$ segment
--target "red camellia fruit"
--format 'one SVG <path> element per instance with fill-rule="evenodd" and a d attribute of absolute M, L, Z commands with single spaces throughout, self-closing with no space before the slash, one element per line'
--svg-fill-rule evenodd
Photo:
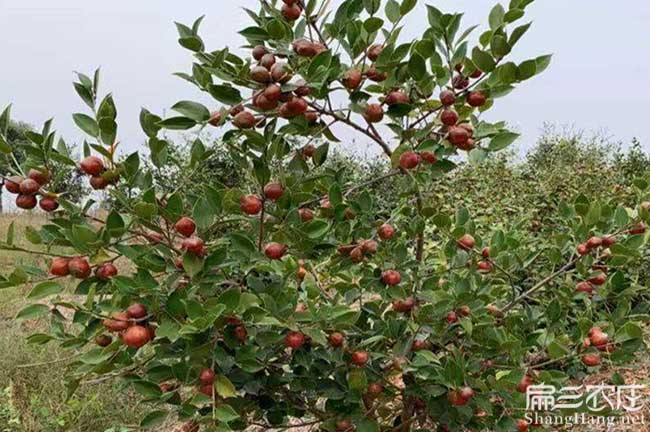
<path fill-rule="evenodd" d="M 205 368 L 207 369 L 202 370 L 199 376 L 199 381 L 203 384 L 211 384 L 214 382 L 216 375 L 214 371 L 210 368 Z"/>
<path fill-rule="evenodd" d="M 404 93 L 400 91 L 394 91 L 389 93 L 385 99 L 385 103 L 390 106 L 401 104 L 410 104 L 410 98 Z"/>
<path fill-rule="evenodd" d="M 352 262 L 357 263 L 362 262 L 364 257 L 363 250 L 359 247 L 354 247 L 350 252 L 349 256 Z"/>
<path fill-rule="evenodd" d="M 448 140 L 455 146 L 460 147 L 465 146 L 470 138 L 468 131 L 464 128 L 459 126 L 454 126 L 449 128 Z"/>
<path fill-rule="evenodd" d="M 604 346 L 602 345 L 607 345 L 609 341 L 608 335 L 598 328 L 594 328 L 592 332 L 590 332 L 589 337 L 592 344 L 593 345 L 597 347 Z"/>
<path fill-rule="evenodd" d="M 250 194 L 251 195 L 246 195 L 241 197 L 240 202 L 240 208 L 245 214 L 250 215 L 257 215 L 262 209 L 263 205 L 263 201 L 259 196 Z"/>
<path fill-rule="evenodd" d="M 254 127 L 256 123 L 255 116 L 251 113 L 247 111 L 244 111 L 239 113 L 234 117 L 233 121 L 233 125 L 238 128 L 243 129 L 250 129 Z"/>
<path fill-rule="evenodd" d="M 393 226 L 387 223 L 385 223 L 380 226 L 378 230 L 378 236 L 383 240 L 388 240 L 394 237 L 395 233 L 395 230 Z"/>
<path fill-rule="evenodd" d="M 310 158 L 314 156 L 316 149 L 316 148 L 313 144 L 309 144 L 305 146 L 304 146 L 301 151 L 303 156 L 306 158 Z"/>
<path fill-rule="evenodd" d="M 367 105 L 367 106 L 363 116 L 369 123 L 376 123 L 382 120 L 384 116 L 384 112 L 381 105 L 376 103 L 371 103 Z"/>
<path fill-rule="evenodd" d="M 253 48 L 252 53 L 253 58 L 258 61 L 261 60 L 264 55 L 268 52 L 266 48 L 262 45 L 258 45 Z"/>
<path fill-rule="evenodd" d="M 415 352 L 420 351 L 427 349 L 429 345 L 426 341 L 420 340 L 414 340 L 411 346 L 411 351 Z"/>
<path fill-rule="evenodd" d="M 426 163 L 431 165 L 436 163 L 437 162 L 437 158 L 433 152 L 429 151 L 424 151 L 419 153 L 421 159 Z"/>
<path fill-rule="evenodd" d="M 366 395 L 372 399 L 379 397 L 383 392 L 384 388 L 383 387 L 380 383 L 370 383 L 367 388 Z"/>
<path fill-rule="evenodd" d="M 476 91 L 470 92 L 467 98 L 467 102 L 470 106 L 475 107 L 479 107 L 484 105 L 486 101 L 486 97 L 484 93 L 482 91 L 478 90 Z"/>
<path fill-rule="evenodd" d="M 443 124 L 447 126 L 453 126 L 457 124 L 459 117 L 455 110 L 450 109 L 446 109 L 444 110 L 443 110 L 440 117 Z"/>
<path fill-rule="evenodd" d="M 365 74 L 366 74 L 367 78 L 374 82 L 381 82 L 386 80 L 388 76 L 387 73 L 379 71 L 374 66 L 369 68 L 368 69 Z"/>
<path fill-rule="evenodd" d="M 490 258 L 491 254 L 491 252 L 490 247 L 484 247 L 481 252 L 481 255 L 486 259 Z"/>
<path fill-rule="evenodd" d="M 277 260 L 281 259 L 284 255 L 287 249 L 285 245 L 277 243 L 270 243 L 265 246 L 264 251 L 265 255 L 270 259 Z"/>
<path fill-rule="evenodd" d="M 289 21 L 294 21 L 300 18 L 302 11 L 301 7 L 297 4 L 289 5 L 285 3 L 281 9 L 282 16 Z"/>
<path fill-rule="evenodd" d="M 99 175 L 97 176 L 93 176 L 91 177 L 89 182 L 91 187 L 95 190 L 102 190 L 106 188 L 109 184 L 108 180 L 106 180 L 103 176 Z"/>
<path fill-rule="evenodd" d="M 96 268 L 95 273 L 97 278 L 103 281 L 107 281 L 118 274 L 118 270 L 114 264 L 110 263 L 106 263 Z"/>
<path fill-rule="evenodd" d="M 211 382 L 210 384 L 201 385 L 199 388 L 200 393 L 201 393 L 211 398 L 214 396 L 214 386 Z"/>
<path fill-rule="evenodd" d="M 103 334 L 99 335 L 95 338 L 95 342 L 98 346 L 103 347 L 109 346 L 112 342 L 112 338 L 108 335 Z"/>
<path fill-rule="evenodd" d="M 584 256 L 588 254 L 589 254 L 590 251 L 587 245 L 588 244 L 582 243 L 577 246 L 576 250 L 579 255 Z"/>
<path fill-rule="evenodd" d="M 36 181 L 30 178 L 24 180 L 20 183 L 19 190 L 20 188 L 20 193 L 26 195 L 32 195 L 36 194 L 39 190 L 40 188 L 40 184 Z"/>
<path fill-rule="evenodd" d="M 183 240 L 181 244 L 181 249 L 182 249 L 194 255 L 199 255 L 197 256 L 203 255 L 205 249 L 205 245 L 203 240 L 197 237 L 190 237 Z"/>
<path fill-rule="evenodd" d="M 602 238 L 602 246 L 606 248 L 608 248 L 614 244 L 616 243 L 616 237 L 612 235 L 607 235 Z"/>
<path fill-rule="evenodd" d="M 308 222 L 314 219 L 314 215 L 313 211 L 307 208 L 300 208 L 298 211 L 300 217 L 302 222 Z"/>
<path fill-rule="evenodd" d="M 175 228 L 178 233 L 186 237 L 190 237 L 194 233 L 196 229 L 196 225 L 192 218 L 186 217 L 181 217 L 175 224 Z"/>
<path fill-rule="evenodd" d="M 412 310 L 415 306 L 415 300 L 411 297 L 410 297 L 406 299 L 402 301 L 403 300 L 394 300 L 392 303 L 393 310 L 397 312 L 404 313 L 408 313 L 412 311 Z"/>
<path fill-rule="evenodd" d="M 582 360 L 583 364 L 584 364 L 589 367 L 594 367 L 600 364 L 600 355 L 597 353 L 590 353 L 583 355 Z"/>
<path fill-rule="evenodd" d="M 267 183 L 264 188 L 264 193 L 265 197 L 273 201 L 275 201 L 282 197 L 284 190 L 283 186 L 279 183 Z"/>
<path fill-rule="evenodd" d="M 446 320 L 449 324 L 453 324 L 457 322 L 458 321 L 458 317 L 455 311 L 450 311 L 446 316 Z"/>
<path fill-rule="evenodd" d="M 420 161 L 420 157 L 416 152 L 410 151 L 406 151 L 400 156 L 399 163 L 401 168 L 406 169 L 413 169 L 417 167 Z"/>
<path fill-rule="evenodd" d="M 258 83 L 266 83 L 270 82 L 272 78 L 269 70 L 263 66 L 254 66 L 250 72 L 250 76 L 252 80 Z"/>
<path fill-rule="evenodd" d="M 518 432 L 528 432 L 529 428 L 529 425 L 527 421 L 523 419 L 519 419 L 518 421 L 517 419 L 517 427 Z"/>
<path fill-rule="evenodd" d="M 456 98 L 453 92 L 448 90 L 445 90 L 440 93 L 440 99 L 441 103 L 445 106 L 450 106 L 454 104 L 456 100 Z"/>
<path fill-rule="evenodd" d="M 629 230 L 629 233 L 633 235 L 637 235 L 644 234 L 646 230 L 647 227 L 646 226 L 643 222 L 641 222 Z"/>
<path fill-rule="evenodd" d="M 88 262 L 85 258 L 77 257 L 76 258 L 72 258 L 69 262 L 68 266 L 70 274 L 75 277 L 79 279 L 85 279 L 89 277 L 91 273 L 91 268 Z"/>
<path fill-rule="evenodd" d="M 81 161 L 80 166 L 81 169 L 85 174 L 93 176 L 99 176 L 105 169 L 103 161 L 99 157 L 95 156 L 89 156 Z"/>
<path fill-rule="evenodd" d="M 472 399 L 474 395 L 474 392 L 472 388 L 468 387 L 464 387 L 462 388 L 461 388 L 459 393 L 460 393 L 461 398 L 465 400 L 466 401 L 468 401 Z"/>
<path fill-rule="evenodd" d="M 139 320 L 144 319 L 147 315 L 147 310 L 145 306 L 139 303 L 134 303 L 127 308 L 126 313 L 128 317 L 132 319 Z"/>
<path fill-rule="evenodd" d="M 50 172 L 46 169 L 30 169 L 28 173 L 28 178 L 33 180 L 37 182 L 38 184 L 42 186 L 48 183 L 50 179 Z"/>
<path fill-rule="evenodd" d="M 4 179 L 4 184 L 7 191 L 14 194 L 18 194 L 20 191 L 20 183 L 24 180 L 20 177 L 16 176 L 12 176 Z"/>
<path fill-rule="evenodd" d="M 295 350 L 301 347 L 305 342 L 305 336 L 300 332 L 294 331 L 290 331 L 285 337 L 285 346 L 291 349 Z"/>
<path fill-rule="evenodd" d="M 126 330 L 122 337 L 123 342 L 128 346 L 132 348 L 139 348 L 143 346 L 150 341 L 151 337 L 150 331 L 146 327 L 138 325 L 133 325 Z"/>
<path fill-rule="evenodd" d="M 588 282 L 596 286 L 600 286 L 606 283 L 608 278 L 606 273 L 604 272 L 599 272 L 597 275 L 589 279 Z"/>
<path fill-rule="evenodd" d="M 492 272 L 493 270 L 493 264 L 489 261 L 480 261 L 477 265 L 479 271 L 486 273 Z"/>
<path fill-rule="evenodd" d="M 462 316 L 466 317 L 471 315 L 471 309 L 469 306 L 465 305 L 457 309 L 457 313 Z"/>
<path fill-rule="evenodd" d="M 529 375 L 525 375 L 517 386 L 517 391 L 521 393 L 526 393 L 527 390 L 529 386 L 530 386 L 534 383 L 533 379 Z"/>
<path fill-rule="evenodd" d="M 59 206 L 59 205 L 56 199 L 52 197 L 46 196 L 45 196 L 40 199 L 39 204 L 40 208 L 44 211 L 49 212 L 55 211 Z"/>
<path fill-rule="evenodd" d="M 468 401 L 464 399 L 461 395 L 459 391 L 455 390 L 452 390 L 447 393 L 447 398 L 449 402 L 452 406 L 461 406 L 466 405 Z"/>
<path fill-rule="evenodd" d="M 464 234 L 457 242 L 458 247 L 464 250 L 472 250 L 475 246 L 475 239 L 469 234 Z"/>
<path fill-rule="evenodd" d="M 589 238 L 586 244 L 589 249 L 595 249 L 601 246 L 603 242 L 602 238 L 596 236 L 592 236 L 594 237 Z"/>
<path fill-rule="evenodd" d="M 355 69 L 351 69 L 346 72 L 342 78 L 342 82 L 345 87 L 350 90 L 354 90 L 358 88 L 362 81 L 362 75 L 360 71 Z"/>
<path fill-rule="evenodd" d="M 52 261 L 50 267 L 50 273 L 55 276 L 63 277 L 69 275 L 69 259 L 62 257 L 55 257 Z"/>
<path fill-rule="evenodd" d="M 113 332 L 121 332 L 127 329 L 130 325 L 129 318 L 127 314 L 123 312 L 112 314 L 112 318 L 103 320 L 103 325 L 108 331 Z"/>
<path fill-rule="evenodd" d="M 386 285 L 390 286 L 394 286 L 398 285 L 401 281 L 402 278 L 400 272 L 396 270 L 386 270 L 381 273 L 381 281 Z"/>
<path fill-rule="evenodd" d="M 364 367 L 367 363 L 369 359 L 369 356 L 367 352 L 363 351 L 356 351 L 352 353 L 351 360 L 353 364 L 360 367 Z"/>
<path fill-rule="evenodd" d="M 263 67 L 270 70 L 275 63 L 276 61 L 276 56 L 270 53 L 266 53 L 268 54 L 263 55 L 261 59 L 259 60 L 259 64 Z"/>
<path fill-rule="evenodd" d="M 590 295 L 592 294 L 594 289 L 591 283 L 590 283 L 586 281 L 582 281 L 577 284 L 575 290 L 577 292 L 582 292 L 586 293 Z"/>
<path fill-rule="evenodd" d="M 328 338 L 329 344 L 333 347 L 339 347 L 343 345 L 345 338 L 343 334 L 339 332 L 335 332 L 331 334 L 330 334 Z"/>
<path fill-rule="evenodd" d="M 368 48 L 367 53 L 368 58 L 372 61 L 376 61 L 383 49 L 383 45 L 379 44 L 373 44 Z"/>

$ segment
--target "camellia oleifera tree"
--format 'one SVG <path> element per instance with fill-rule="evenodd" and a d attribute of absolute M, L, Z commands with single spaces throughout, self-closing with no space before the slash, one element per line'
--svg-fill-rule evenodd
<path fill-rule="evenodd" d="M 240 32 L 250 43 L 250 57 L 241 58 L 228 50 L 207 51 L 198 33 L 200 20 L 190 26 L 178 24 L 181 45 L 196 54 L 191 74 L 178 74 L 215 98 L 224 107 L 213 111 L 196 102 L 182 101 L 171 107 L 179 115 L 163 118 L 143 109 L 140 119 L 156 166 L 168 163 L 165 130 L 216 128 L 242 173 L 249 173 L 250 183 L 240 189 L 224 187 L 218 181 L 161 193 L 135 153 L 118 159 L 116 110 L 112 97 L 98 95 L 98 77 L 80 75 L 75 87 L 91 114 L 74 114 L 75 123 L 89 136 L 81 166 L 94 189 L 105 189 L 118 205 L 104 217 L 90 214 L 91 202 L 78 206 L 48 192 L 48 159 L 72 163 L 43 137 L 5 185 L 24 209 L 40 205 L 55 215 L 47 225 L 27 232 L 28 240 L 48 248 L 17 247 L 12 230 L 1 247 L 53 256 L 49 271 L 19 267 L 3 279 L 3 287 L 29 282 L 34 303 L 19 313 L 18 318 L 50 317 L 53 331 L 30 336 L 33 343 L 57 343 L 79 352 L 67 365 L 72 392 L 82 381 L 123 377 L 148 401 L 158 405 L 142 421 L 142 427 L 154 427 L 174 411 L 184 422 L 182 431 L 268 429 L 304 426 L 327 431 L 528 430 L 523 416 L 524 392 L 533 382 L 560 385 L 606 362 L 629 362 L 643 345 L 639 322 L 646 316 L 631 308 L 631 300 L 641 288 L 628 278 L 624 267 L 639 257 L 645 241 L 648 204 L 629 209 L 606 202 L 579 200 L 561 210 L 566 224 L 533 244 L 525 241 L 522 226 L 477 227 L 463 205 L 453 214 L 437 209 L 431 180 L 453 169 L 455 155 L 466 154 L 474 162 L 508 146 L 517 137 L 501 123 L 489 123 L 479 118 L 497 98 L 546 68 L 548 55 L 515 64 L 506 58 L 530 25 L 516 25 L 532 0 L 512 0 L 507 8 L 497 4 L 489 13 L 489 27 L 470 45 L 473 29 L 461 30 L 461 14 L 447 14 L 427 5 L 428 26 L 419 39 L 399 41 L 403 18 L 416 7 L 416 0 L 348 0 L 331 12 L 327 2 L 288 0 L 281 2 L 262 1 L 258 12 L 247 11 L 255 23 Z M 376 143 L 394 168 L 364 184 L 344 184 L 338 171 L 321 167 L 335 138 L 331 126 L 344 126 Z M 392 178 L 402 190 L 391 214 L 377 214 L 368 185 Z M 191 173 L 214 151 L 196 140 L 186 170 Z M 648 183 L 638 181 L 640 203 Z M 63 278 L 80 280 L 68 289 Z M 12 152 L 3 139 L 1 151 Z"/>

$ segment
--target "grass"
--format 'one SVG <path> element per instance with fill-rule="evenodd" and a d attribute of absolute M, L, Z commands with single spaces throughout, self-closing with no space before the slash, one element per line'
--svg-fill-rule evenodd
<path fill-rule="evenodd" d="M 91 385 L 82 385 L 68 401 L 64 374 L 65 361 L 55 361 L 70 356 L 70 352 L 59 348 L 55 344 L 39 345 L 27 344 L 26 337 L 33 333 L 47 330 L 49 324 L 43 320 L 17 321 L 13 319 L 16 313 L 28 304 L 24 298 L 30 287 L 25 286 L 0 290 L 0 372 L 0 431 L 5 432 L 90 432 L 133 430 L 124 426 L 137 424 L 148 408 L 138 405 L 138 399 L 118 381 Z M 34 247 L 21 242 L 22 233 L 27 225 L 35 226 L 44 223 L 44 217 L 37 214 L 23 213 L 0 216 L 0 236 L 4 236 L 11 221 L 15 223 L 17 246 Z M 43 258 L 30 256 L 23 253 L 8 253 L 4 250 L 0 255 L 0 267 L 5 271 L 18 263 L 46 268 L 47 262 Z"/>

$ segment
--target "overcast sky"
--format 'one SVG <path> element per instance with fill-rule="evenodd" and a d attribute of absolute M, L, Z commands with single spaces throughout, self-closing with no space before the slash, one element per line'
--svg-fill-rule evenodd
<path fill-rule="evenodd" d="M 210 103 L 190 84 L 171 75 L 175 71 L 189 71 L 192 59 L 190 53 L 179 46 L 173 21 L 190 23 L 200 15 L 206 14 L 201 33 L 209 50 L 225 46 L 236 49 L 245 42 L 236 32 L 251 23 L 241 7 L 256 8 L 257 0 L 214 0 L 210 1 L 132 0 L 91 1 L 85 0 L 0 0 L 0 43 L 2 58 L 0 69 L 0 106 L 13 101 L 13 117 L 38 125 L 53 115 L 57 129 L 70 142 L 79 142 L 83 135 L 75 129 L 70 113 L 84 111 L 84 106 L 72 88 L 73 71 L 91 72 L 98 65 L 103 71 L 102 89 L 113 91 L 118 106 L 121 141 L 131 150 L 141 148 L 144 138 L 138 123 L 138 114 L 142 106 L 159 113 L 179 100 L 192 99 Z M 517 145 L 522 148 L 534 141 L 544 122 L 573 125 L 584 130 L 606 130 L 616 139 L 626 143 L 637 136 L 650 151 L 650 133 L 647 127 L 650 67 L 650 0 L 538 0 L 529 7 L 528 18 L 535 24 L 516 48 L 514 58 L 520 60 L 548 53 L 554 54 L 553 62 L 544 74 L 525 83 L 509 96 L 498 101 L 489 119 L 505 119 L 524 135 Z M 444 11 L 465 11 L 464 27 L 477 24 L 485 25 L 493 0 L 428 0 Z M 417 10 L 409 16 L 405 36 L 420 34 L 426 27 L 425 1 L 419 0 Z M 335 6 L 343 0 L 333 0 Z"/>

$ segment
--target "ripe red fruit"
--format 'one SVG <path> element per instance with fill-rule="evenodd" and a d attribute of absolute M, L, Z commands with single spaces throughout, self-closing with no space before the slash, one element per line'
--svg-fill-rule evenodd
<path fill-rule="evenodd" d="M 308 104 L 303 98 L 299 97 L 293 97 L 283 105 L 280 112 L 281 116 L 285 118 L 291 118 L 305 114 L 308 109 Z"/>
<path fill-rule="evenodd" d="M 263 66 L 254 66 L 250 72 L 250 78 L 254 81 L 258 83 L 267 83 L 271 81 L 271 75 L 269 70 Z"/>
<path fill-rule="evenodd" d="M 577 292 L 582 292 L 586 293 L 590 295 L 592 294 L 594 289 L 591 283 L 590 283 L 586 281 L 582 281 L 577 284 L 575 290 Z"/>
<path fill-rule="evenodd" d="M 464 234 L 457 242 L 458 247 L 464 250 L 470 250 L 474 248 L 475 246 L 475 239 L 469 234 Z"/>
<path fill-rule="evenodd" d="M 287 249 L 285 245 L 277 243 L 270 243 L 265 246 L 264 251 L 265 255 L 270 259 L 277 260 L 281 259 L 284 255 Z"/>
<path fill-rule="evenodd" d="M 307 208 L 300 208 L 298 211 L 300 217 L 302 222 L 308 222 L 314 219 L 314 215 L 313 211 Z"/>
<path fill-rule="evenodd" d="M 446 320 L 449 324 L 453 324 L 457 322 L 458 321 L 458 317 L 456 313 L 457 312 L 451 311 L 446 315 Z"/>
<path fill-rule="evenodd" d="M 352 262 L 357 263 L 362 262 L 364 257 L 363 250 L 359 247 L 354 247 L 350 252 L 349 256 Z"/>
<path fill-rule="evenodd" d="M 374 66 L 369 68 L 366 72 L 366 74 L 367 78 L 374 82 L 381 82 L 386 80 L 388 75 L 384 72 L 379 72 L 381 71 L 377 70 Z"/>
<path fill-rule="evenodd" d="M 372 103 L 367 105 L 365 112 L 363 113 L 363 117 L 370 123 L 375 123 L 379 122 L 383 119 L 384 115 L 383 109 L 380 104 Z"/>
<path fill-rule="evenodd" d="M 249 194 L 251 195 L 246 195 L 241 197 L 240 202 L 240 208 L 245 214 L 250 215 L 257 215 L 261 211 L 263 206 L 263 202 L 261 198 L 256 195 Z"/>
<path fill-rule="evenodd" d="M 285 337 L 285 346 L 291 349 L 295 350 L 301 347 L 305 342 L 305 337 L 302 333 L 295 331 L 290 331 Z"/>
<path fill-rule="evenodd" d="M 63 277 L 69 275 L 69 259 L 62 257 L 55 257 L 52 261 L 50 267 L 50 273 L 55 276 Z"/>
<path fill-rule="evenodd" d="M 200 392 L 205 395 L 211 398 L 213 397 L 214 387 L 215 386 L 211 383 L 209 384 L 201 385 L 199 389 Z"/>
<path fill-rule="evenodd" d="M 441 116 L 441 121 L 444 125 L 449 126 L 453 126 L 457 124 L 459 117 L 455 110 L 450 109 L 446 109 L 442 111 Z"/>
<path fill-rule="evenodd" d="M 479 271 L 487 273 L 492 272 L 494 267 L 493 268 L 493 264 L 489 261 L 480 261 L 477 265 Z"/>
<path fill-rule="evenodd" d="M 270 84 L 272 85 L 267 86 L 263 92 L 264 97 L 269 101 L 274 102 L 278 101 L 280 98 L 282 94 L 281 88 L 279 85 L 275 84 Z"/>
<path fill-rule="evenodd" d="M 59 205 L 55 198 L 46 196 L 40 199 L 39 204 L 40 208 L 45 211 L 47 212 L 51 212 L 56 210 L 59 206 Z"/>
<path fill-rule="evenodd" d="M 151 340 L 151 335 L 150 331 L 145 326 L 135 325 L 128 328 L 122 337 L 123 342 L 128 346 L 132 348 L 139 348 L 143 346 Z"/>
<path fill-rule="evenodd" d="M 360 367 L 364 367 L 368 361 L 369 360 L 369 356 L 367 352 L 363 351 L 356 351 L 352 353 L 351 360 L 353 364 Z"/>
<path fill-rule="evenodd" d="M 523 419 L 519 419 L 518 421 L 517 419 L 517 427 L 518 432 L 528 432 L 529 428 L 529 425 L 527 421 Z"/>
<path fill-rule="evenodd" d="M 367 53 L 368 58 L 372 61 L 376 61 L 383 49 L 383 45 L 379 44 L 374 44 L 368 48 Z"/>
<path fill-rule="evenodd" d="M 214 371 L 210 368 L 205 368 L 207 369 L 202 370 L 199 376 L 199 381 L 203 384 L 211 384 L 214 382 L 216 375 Z"/>
<path fill-rule="evenodd" d="M 456 98 L 453 92 L 448 90 L 445 90 L 440 93 L 440 99 L 441 103 L 445 106 L 449 106 L 454 104 L 456 100 Z"/>
<path fill-rule="evenodd" d="M 362 75 L 360 71 L 355 69 L 352 69 L 347 71 L 344 75 L 342 79 L 343 84 L 346 88 L 350 90 L 354 90 L 358 88 L 362 81 Z"/>
<path fill-rule="evenodd" d="M 20 183 L 19 190 L 20 188 L 20 193 L 26 195 L 32 195 L 36 194 L 39 190 L 40 188 L 40 184 L 36 181 L 30 178 L 24 180 Z"/>
<path fill-rule="evenodd" d="M 20 183 L 24 180 L 20 177 L 16 176 L 12 176 L 4 179 L 4 184 L 7 191 L 11 193 L 16 194 L 20 192 Z"/>
<path fill-rule="evenodd" d="M 582 359 L 583 364 L 584 364 L 589 367 L 594 367 L 600 364 L 600 355 L 597 353 L 588 353 L 583 356 Z"/>
<path fill-rule="evenodd" d="M 484 105 L 487 99 L 485 95 L 482 91 L 478 90 L 476 91 L 470 92 L 467 98 L 467 102 L 470 106 L 475 107 L 479 107 Z"/>
<path fill-rule="evenodd" d="M 252 51 L 252 55 L 255 60 L 261 60 L 263 56 L 267 53 L 267 49 L 262 45 L 259 45 L 254 47 Z"/>
<path fill-rule="evenodd" d="M 253 114 L 247 111 L 244 111 L 239 113 L 234 117 L 233 121 L 233 125 L 238 128 L 243 129 L 250 129 L 254 127 L 256 123 L 256 120 Z"/>
<path fill-rule="evenodd" d="M 595 249 L 601 246 L 603 242 L 603 239 L 599 237 L 595 236 L 594 236 L 590 238 L 589 238 L 586 244 L 589 249 Z"/>
<path fill-rule="evenodd" d="M 429 151 L 422 151 L 424 152 L 420 152 L 420 158 L 426 163 L 431 165 L 436 163 L 437 162 L 437 158 L 433 152 Z"/>
<path fill-rule="evenodd" d="M 367 392 L 366 391 L 367 396 L 374 399 L 381 395 L 383 392 L 383 386 L 379 383 L 372 383 L 368 385 Z"/>
<path fill-rule="evenodd" d="M 282 16 L 289 21 L 294 21 L 300 18 L 302 11 L 301 7 L 297 4 L 289 5 L 285 3 L 281 9 Z"/>
<path fill-rule="evenodd" d="M 489 247 L 484 247 L 481 252 L 482 256 L 486 259 L 490 258 L 491 255 L 491 251 Z"/>
<path fill-rule="evenodd" d="M 462 397 L 459 391 L 455 390 L 452 390 L 447 393 L 447 398 L 449 402 L 452 406 L 461 406 L 466 405 L 468 401 L 463 398 Z"/>
<path fill-rule="evenodd" d="M 372 254 L 376 253 L 378 249 L 378 245 L 376 241 L 372 240 L 366 240 L 361 243 L 361 248 L 364 254 Z"/>
<path fill-rule="evenodd" d="M 469 85 L 469 79 L 466 78 L 459 74 L 453 77 L 452 83 L 455 89 L 457 89 L 461 90 L 467 88 Z"/>
<path fill-rule="evenodd" d="M 354 428 L 352 423 L 350 420 L 344 419 L 345 420 L 340 420 L 336 422 L 335 429 L 336 427 L 336 432 L 353 432 Z"/>
<path fill-rule="evenodd" d="M 273 201 L 275 201 L 282 197 L 284 190 L 283 186 L 279 183 L 268 183 L 264 188 L 264 193 L 265 197 Z"/>
<path fill-rule="evenodd" d="M 395 230 L 393 226 L 389 224 L 385 223 L 380 226 L 378 230 L 378 236 L 383 240 L 388 240 L 394 237 L 395 233 Z"/>
<path fill-rule="evenodd" d="M 80 165 L 80 169 L 86 174 L 93 176 L 98 176 L 105 170 L 103 162 L 99 157 L 95 156 L 89 156 L 81 161 Z"/>
<path fill-rule="evenodd" d="M 235 338 L 242 344 L 246 342 L 247 336 L 248 334 L 246 328 L 242 325 L 235 327 L 233 334 L 234 333 Z"/>
<path fill-rule="evenodd" d="M 483 72 L 481 70 L 477 69 L 470 75 L 471 78 L 476 79 L 480 78 L 482 76 Z"/>
<path fill-rule="evenodd" d="M 91 187 L 95 190 L 102 190 L 106 188 L 109 184 L 108 180 L 107 180 L 102 176 L 97 175 L 99 176 L 92 176 L 89 181 Z"/>
<path fill-rule="evenodd" d="M 197 237 L 185 238 L 181 243 L 181 249 L 195 255 L 202 255 L 205 249 L 205 245 L 203 240 Z"/>
<path fill-rule="evenodd" d="M 268 53 L 261 58 L 259 62 L 260 66 L 270 70 L 275 63 L 276 59 L 275 55 Z"/>
<path fill-rule="evenodd" d="M 608 278 L 606 273 L 604 272 L 599 272 L 597 275 L 589 279 L 588 282 L 596 286 L 600 286 L 606 283 Z"/>
<path fill-rule="evenodd" d="M 517 386 L 517 391 L 521 393 L 526 393 L 527 390 L 529 386 L 530 386 L 534 383 L 533 379 L 529 375 L 525 375 Z"/>
<path fill-rule="evenodd" d="M 411 347 L 411 351 L 415 352 L 424 350 L 428 348 L 428 345 L 426 341 L 420 340 L 414 340 Z"/>
<path fill-rule="evenodd" d="M 310 158 L 314 156 L 316 149 L 316 148 L 313 144 L 309 144 L 302 148 L 302 155 L 306 158 Z"/>
<path fill-rule="evenodd" d="M 107 319 L 103 320 L 103 325 L 108 331 L 113 332 L 120 332 L 126 330 L 130 325 L 129 318 L 127 314 L 128 313 L 121 312 L 113 314 L 112 319 Z"/>
<path fill-rule="evenodd" d="M 629 233 L 633 235 L 637 235 L 644 234 L 646 230 L 646 225 L 642 222 L 641 222 L 629 230 Z"/>
<path fill-rule="evenodd" d="M 406 151 L 400 156 L 399 163 L 400 167 L 404 169 L 414 169 L 419 165 L 420 159 L 419 155 L 415 152 L 411 151 Z"/>
<path fill-rule="evenodd" d="M 396 312 L 405 313 L 409 313 L 415 306 L 415 301 L 414 299 L 409 297 L 403 301 L 401 300 L 394 300 L 392 303 L 392 307 Z"/>
<path fill-rule="evenodd" d="M 579 255 L 584 256 L 588 254 L 589 254 L 590 251 L 587 245 L 583 243 L 577 246 L 576 250 Z"/>
<path fill-rule="evenodd" d="M 42 186 L 48 183 L 50 179 L 50 174 L 48 170 L 46 169 L 30 169 L 28 173 L 28 178 L 29 178 L 37 182 L 38 184 Z"/>
<path fill-rule="evenodd" d="M 606 248 L 610 247 L 611 246 L 616 243 L 616 239 L 615 236 L 611 235 L 607 235 L 602 238 L 602 246 Z"/>
<path fill-rule="evenodd" d="M 103 281 L 106 281 L 118 274 L 118 270 L 114 264 L 110 263 L 106 263 L 96 268 L 95 274 L 97 278 Z"/>
<path fill-rule="evenodd" d="M 175 224 L 175 228 L 178 233 L 186 237 L 190 237 L 194 233 L 196 229 L 196 225 L 192 218 L 186 217 L 181 217 Z"/>
<path fill-rule="evenodd" d="M 76 258 L 72 258 L 69 262 L 68 266 L 70 274 L 75 277 L 81 279 L 85 279 L 89 277 L 91 273 L 91 268 L 88 262 L 85 258 L 77 257 Z"/>
<path fill-rule="evenodd" d="M 410 100 L 409 96 L 404 93 L 400 91 L 393 91 L 388 94 L 385 100 L 386 104 L 390 106 L 392 106 L 398 104 L 409 104 Z"/>
<path fill-rule="evenodd" d="M 608 335 L 598 328 L 594 328 L 592 332 L 590 332 L 589 337 L 591 342 L 593 346 L 599 347 L 607 344 L 609 341 Z"/>
<path fill-rule="evenodd" d="M 402 278 L 400 272 L 396 270 L 386 270 L 381 273 L 381 281 L 386 285 L 390 286 L 394 286 L 398 285 L 401 281 Z"/>
<path fill-rule="evenodd" d="M 460 389 L 460 397 L 466 401 L 468 401 L 472 399 L 474 395 L 474 390 L 469 387 L 464 387 Z"/>
<path fill-rule="evenodd" d="M 147 310 L 145 306 L 139 303 L 134 303 L 127 308 L 126 313 L 128 317 L 132 319 L 139 320 L 145 318 L 147 315 Z"/>
<path fill-rule="evenodd" d="M 462 148 L 466 145 L 470 137 L 468 131 L 464 128 L 460 126 L 451 126 L 449 130 L 448 138 L 451 143 L 456 146 Z"/>
<path fill-rule="evenodd" d="M 95 342 L 98 346 L 102 347 L 106 347 L 112 343 L 112 338 L 108 335 L 100 334 L 102 335 L 99 335 L 95 338 Z"/>
<path fill-rule="evenodd" d="M 293 48 L 296 53 L 297 54 L 302 57 L 314 57 L 319 51 L 319 47 L 315 44 L 305 39 L 301 39 L 293 42 Z"/>
<path fill-rule="evenodd" d="M 333 332 L 328 338 L 329 344 L 333 347 L 339 347 L 343 345 L 345 339 L 343 334 L 338 332 Z"/>
<path fill-rule="evenodd" d="M 457 309 L 457 313 L 461 315 L 462 316 L 466 317 L 470 315 L 471 315 L 471 309 L 469 306 L 465 305 Z"/>

